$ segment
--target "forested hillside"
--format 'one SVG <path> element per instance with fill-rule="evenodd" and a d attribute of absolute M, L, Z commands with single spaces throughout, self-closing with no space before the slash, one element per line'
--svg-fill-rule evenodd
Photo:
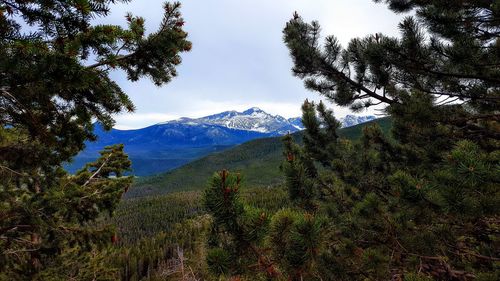
<path fill-rule="evenodd" d="M 208 178 L 216 171 L 224 169 L 230 169 L 234 171 L 241 172 L 245 178 L 245 184 L 248 186 L 272 186 L 283 183 L 284 179 L 284 175 L 279 168 L 283 160 L 283 144 L 282 137 L 274 137 L 255 140 L 248 142 L 236 147 L 218 153 L 214 153 L 169 172 L 149 177 L 137 179 L 135 184 L 126 195 L 127 198 L 162 194 L 170 192 L 192 190 L 201 190 L 206 186 Z M 385 133 L 389 133 L 391 122 L 389 118 L 382 118 L 377 120 L 338 130 L 339 135 L 348 139 L 355 140 L 361 136 L 363 127 L 372 123 L 378 123 Z M 295 141 L 302 142 L 302 132 L 291 134 Z"/>
<path fill-rule="evenodd" d="M 203 190 L 185 192 L 181 191 L 162 195 L 130 199 L 124 200 L 120 205 L 111 221 L 116 224 L 121 243 L 132 244 L 138 240 L 153 236 L 159 233 L 169 231 L 177 224 L 189 219 L 193 219 L 206 213 L 203 207 L 202 200 Z M 242 189 L 242 199 L 252 205 L 274 212 L 289 204 L 286 191 L 283 187 L 276 186 L 271 188 L 263 187 L 247 187 Z"/>
<path fill-rule="evenodd" d="M 241 112 L 227 111 L 200 118 L 189 118 L 185 117 L 170 121 L 163 122 L 140 129 L 126 130 L 115 129 L 105 130 L 99 122 L 94 124 L 95 141 L 86 141 L 85 149 L 64 166 L 70 173 L 74 173 L 84 165 L 97 159 L 101 150 L 110 145 L 117 144 L 124 144 L 124 150 L 132 161 L 131 170 L 129 174 L 140 177 L 149 176 L 169 171 L 214 152 L 219 152 L 254 139 L 274 137 L 296 132 L 303 129 L 300 117 L 288 119 L 278 115 L 272 115 L 256 107 Z M 349 115 L 340 119 L 344 128 L 373 120 L 375 116 L 362 116 Z"/>

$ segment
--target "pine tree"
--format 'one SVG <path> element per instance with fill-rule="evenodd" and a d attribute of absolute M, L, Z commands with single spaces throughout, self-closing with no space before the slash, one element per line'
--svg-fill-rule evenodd
<path fill-rule="evenodd" d="M 438 280 L 467 280 L 475 278 L 482 280 L 495 280 L 498 273 L 498 259 L 497 236 L 500 195 L 498 190 L 500 161 L 498 150 L 487 152 L 478 145 L 468 140 L 460 140 L 449 150 L 439 152 L 440 160 L 428 159 L 426 147 L 419 146 L 421 139 L 402 144 L 395 136 L 387 137 L 375 123 L 364 128 L 362 137 L 357 143 L 338 138 L 331 138 L 318 155 L 307 146 L 286 150 L 287 158 L 284 165 L 286 171 L 295 166 L 304 166 L 302 158 L 316 163 L 307 174 L 316 174 L 316 177 L 305 177 L 301 186 L 312 185 L 315 196 L 309 199 L 317 208 L 316 215 L 328 216 L 328 222 L 322 230 L 326 235 L 318 263 L 318 270 L 324 279 L 342 280 L 346 279 L 363 280 L 367 278 L 378 280 L 394 279 L 417 280 L 432 277 Z M 305 139 L 324 140 L 329 134 L 319 109 L 323 106 L 309 103 L 303 107 L 314 114 L 322 130 L 315 131 L 316 126 L 306 123 Z M 395 123 L 401 121 L 397 115 L 391 115 Z M 435 144 L 427 141 L 428 149 Z M 292 172 L 288 177 L 297 177 Z M 421 133 L 423 128 L 416 127 Z"/>
<path fill-rule="evenodd" d="M 213 243 L 219 247 L 212 255 L 211 265 L 231 274 L 255 274 L 249 264 L 234 261 L 266 261 L 276 274 L 265 277 L 283 280 L 497 280 L 500 276 L 498 242 L 500 194 L 499 106 L 500 96 L 500 3 L 496 1 L 439 1 L 387 0 L 390 9 L 398 13 L 414 13 L 400 23 L 401 37 L 393 38 L 381 34 L 353 39 L 344 50 L 334 36 L 327 37 L 322 47 L 318 22 L 306 23 L 297 13 L 286 26 L 283 37 L 294 61 L 293 74 L 305 80 L 306 87 L 319 92 L 330 102 L 357 111 L 378 105 L 392 121 L 392 131 L 386 136 L 376 122 L 365 126 L 361 139 L 352 141 L 337 136 L 339 123 L 324 103 L 304 102 L 302 119 L 305 127 L 302 146 L 295 144 L 291 135 L 284 138 L 285 147 L 283 169 L 292 206 L 269 216 L 270 224 L 258 229 L 261 239 L 251 241 L 265 258 L 249 255 L 241 245 Z M 229 241 L 238 241 L 245 236 L 238 219 L 246 215 L 245 208 L 236 198 L 225 196 L 219 180 L 206 193 L 207 209 L 215 218 L 216 233 L 230 236 Z"/>
<path fill-rule="evenodd" d="M 57 0 L 41 1 L 6 0 L 0 2 L 0 225 L 0 279 L 47 279 L 47 272 L 84 274 L 85 270 L 96 270 L 88 259 L 96 247 L 109 244 L 114 236 L 112 230 L 95 222 L 107 212 L 112 213 L 121 197 L 131 184 L 131 178 L 123 175 L 131 166 L 122 146 L 107 147 L 96 162 L 87 165 L 74 175 L 68 175 L 61 166 L 83 149 L 85 142 L 95 140 L 93 123 L 97 121 L 108 130 L 114 125 L 112 114 L 134 110 L 133 104 L 117 83 L 110 78 L 110 72 L 116 69 L 124 71 L 130 81 L 134 81 L 147 76 L 158 86 L 167 83 L 177 75 L 175 68 L 181 62 L 180 53 L 192 49 L 184 28 L 179 3 L 164 4 L 164 17 L 158 31 L 146 35 L 143 18 L 126 14 L 127 28 L 115 25 L 92 24 L 92 19 L 108 16 L 110 4 L 129 1 L 95 0 L 61 1 Z M 61 257 L 74 258 L 82 263 L 73 263 L 67 271 L 62 268 Z M 60 279 L 75 277 L 69 275 Z"/>
<path fill-rule="evenodd" d="M 311 277 L 316 275 L 314 264 L 318 256 L 321 234 L 322 219 L 307 212 L 291 209 L 282 209 L 271 217 L 265 211 L 243 203 L 239 197 L 241 185 L 241 176 L 224 170 L 213 176 L 209 186 L 204 192 L 204 206 L 213 218 L 212 232 L 208 242 L 210 247 L 207 257 L 207 263 L 211 271 L 217 278 L 221 276 L 239 276 L 251 275 L 253 280 L 279 279 L 298 280 Z"/>
<path fill-rule="evenodd" d="M 391 135 L 386 137 L 376 124 L 365 127 L 362 138 L 356 143 L 337 138 L 333 113 L 327 111 L 322 103 L 316 105 L 307 101 L 303 104 L 304 147 L 297 147 L 287 139 L 285 144 L 287 160 L 284 166 L 289 179 L 300 178 L 300 181 L 288 180 L 290 191 L 312 187 L 313 198 L 306 196 L 307 200 L 318 206 L 318 213 L 326 213 L 330 219 L 324 230 L 329 233 L 320 260 L 319 267 L 324 279 L 426 280 L 431 277 L 440 280 L 495 280 L 499 278 L 498 237 L 500 196 L 499 143 L 500 55 L 499 51 L 500 13 L 498 2 L 488 1 L 394 1 L 387 1 L 389 8 L 399 13 L 414 11 L 414 16 L 407 16 L 400 24 L 401 38 L 393 38 L 378 34 L 361 39 L 353 39 L 344 50 L 334 36 L 326 37 L 324 47 L 320 47 L 320 25 L 316 22 L 306 23 L 296 14 L 284 29 L 284 38 L 294 61 L 294 74 L 305 80 L 306 87 L 319 92 L 336 105 L 347 106 L 356 111 L 382 103 L 393 124 Z"/>
<path fill-rule="evenodd" d="M 205 190 L 204 197 L 204 205 L 208 212 L 213 216 L 214 222 L 214 226 L 210 243 L 212 247 L 207 256 L 207 263 L 214 274 L 230 274 L 234 275 L 240 273 L 243 268 L 250 265 L 250 262 L 257 262 L 257 266 L 267 268 L 272 266 L 258 247 L 262 239 L 264 230 L 268 223 L 268 216 L 261 210 L 255 209 L 243 204 L 239 198 L 241 179 L 240 174 L 233 174 L 224 170 L 213 176 L 210 186 Z"/>
<path fill-rule="evenodd" d="M 352 39 L 345 50 L 334 36 L 325 37 L 324 47 L 320 46 L 320 26 L 317 22 L 305 23 L 297 13 L 284 29 L 284 38 L 295 64 L 293 71 L 295 75 L 305 80 L 306 87 L 319 92 L 329 100 L 341 106 L 348 106 L 354 111 L 380 104 L 396 107 L 409 102 L 410 96 L 422 96 L 422 102 L 430 102 L 435 109 L 433 119 L 428 120 L 429 125 L 443 124 L 453 131 L 451 136 L 470 139 L 490 150 L 496 148 L 495 140 L 499 138 L 498 130 L 499 76 L 499 20 L 500 8 L 498 2 L 490 1 L 433 1 L 387 0 L 390 8 L 399 13 L 415 11 L 415 16 L 407 16 L 400 24 L 401 38 L 395 38 L 379 34 Z"/>

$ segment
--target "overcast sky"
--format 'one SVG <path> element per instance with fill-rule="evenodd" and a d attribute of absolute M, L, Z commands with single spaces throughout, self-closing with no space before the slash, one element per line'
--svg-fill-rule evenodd
<path fill-rule="evenodd" d="M 116 127 L 124 129 L 137 128 L 181 117 L 199 117 L 228 110 L 237 110 L 241 111 L 254 106 L 259 107 L 269 113 L 290 117 L 300 116 L 300 107 L 304 99 L 319 100 L 319 95 L 304 89 L 302 81 L 291 74 L 292 61 L 282 39 L 282 31 L 286 23 L 296 10 L 306 21 L 318 20 L 322 26 L 322 36 L 334 34 L 344 46 L 354 37 L 361 37 L 379 32 L 389 35 L 398 36 L 397 26 L 402 16 L 391 13 L 385 5 L 374 3 L 370 0 L 184 0 L 181 12 L 186 22 L 185 29 L 189 34 L 189 40 L 193 42 L 193 51 L 183 54 L 183 62 L 178 68 L 179 75 L 171 83 L 157 88 L 150 80 L 146 79 L 133 83 L 127 81 L 122 72 L 112 73 L 113 77 L 130 96 L 136 106 L 136 112 L 116 116 L 117 123 Z M 152 32 L 156 30 L 162 18 L 162 0 L 135 0 L 130 3 L 113 6 L 111 16 L 97 20 L 100 22 L 125 25 L 124 14 L 129 12 L 145 18 L 147 31 Z M 334 107 L 334 111 L 337 117 L 342 117 L 349 113 L 347 109 Z"/>

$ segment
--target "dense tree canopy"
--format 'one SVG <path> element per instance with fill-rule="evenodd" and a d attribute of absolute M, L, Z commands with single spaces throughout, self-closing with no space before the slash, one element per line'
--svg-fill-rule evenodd
<path fill-rule="evenodd" d="M 319 92 L 330 102 L 357 111 L 376 106 L 392 119 L 391 135 L 385 135 L 376 124 L 366 126 L 359 141 L 352 141 L 338 137 L 339 123 L 324 103 L 304 102 L 302 120 L 305 128 L 302 146 L 295 144 L 291 135 L 285 138 L 285 160 L 282 166 L 287 178 L 286 184 L 294 207 L 280 211 L 268 219 L 269 214 L 262 213 L 259 227 L 235 231 L 252 213 L 232 196 L 233 188 L 226 194 L 219 178 L 207 192 L 207 198 L 213 202 L 208 209 L 216 218 L 215 224 L 233 240 L 247 239 L 249 231 L 260 235 L 246 244 L 256 248 L 252 252 L 243 250 L 240 257 L 252 260 L 260 266 L 254 268 L 239 260 L 237 264 L 224 261 L 235 261 L 235 250 L 223 245 L 210 256 L 213 268 L 228 268 L 222 273 L 238 275 L 260 268 L 262 279 L 297 280 L 498 280 L 500 276 L 499 226 L 500 184 L 500 38 L 500 1 L 382 0 L 396 13 L 412 13 L 400 22 L 401 37 L 395 38 L 379 34 L 352 39 L 345 49 L 334 36 L 325 37 L 323 47 L 318 22 L 306 23 L 297 13 L 286 25 L 283 36 L 294 62 L 293 73 L 305 81 L 306 87 Z M 235 218 L 232 224 L 216 219 L 223 216 Z"/>
<path fill-rule="evenodd" d="M 62 164 L 84 148 L 84 142 L 94 140 L 93 123 L 97 121 L 109 130 L 114 123 L 112 114 L 134 110 L 133 104 L 117 83 L 110 78 L 110 72 L 116 69 L 124 72 L 129 80 L 134 81 L 147 76 L 157 85 L 163 85 L 177 75 L 175 68 L 181 61 L 180 52 L 189 51 L 191 46 L 183 29 L 184 22 L 179 11 L 180 3 L 164 4 L 164 17 L 158 30 L 147 34 L 144 25 L 145 19 L 131 14 L 126 15 L 127 26 L 95 24 L 95 20 L 107 16 L 111 6 L 128 0 L 82 0 L 68 1 L 50 0 L 44 1 L 6 0 L 0 2 L 0 198 L 0 278 L 45 278 L 43 272 L 58 266 L 58 257 L 72 255 L 82 259 L 81 268 L 87 267 L 84 256 L 99 242 L 111 242 L 111 235 L 108 227 L 95 227 L 92 223 L 107 211 L 112 212 L 122 195 L 130 185 L 131 179 L 122 175 L 131 164 L 121 146 L 110 147 L 103 151 L 100 159 L 84 168 L 75 175 L 68 175 L 62 168 Z M 80 274 L 73 264 L 71 274 Z M 74 277 L 68 275 L 60 279 L 68 279 Z"/>
<path fill-rule="evenodd" d="M 329 271 L 331 278 L 345 278 L 350 275 L 377 279 L 400 278 L 434 278 L 443 280 L 498 279 L 498 219 L 500 199 L 499 181 L 500 55 L 500 7 L 498 1 L 394 1 L 385 1 L 397 13 L 414 12 L 400 23 L 401 37 L 393 38 L 378 34 L 361 39 L 353 39 L 344 50 L 333 36 L 326 38 L 324 47 L 320 48 L 319 23 L 306 23 L 296 14 L 284 30 L 284 38 L 294 60 L 294 73 L 304 79 L 308 88 L 318 91 L 335 104 L 358 110 L 380 104 L 393 121 L 392 136 L 384 136 L 377 126 L 366 127 L 359 143 L 352 143 L 338 138 L 335 132 L 338 124 L 324 104 L 315 105 L 306 101 L 303 106 L 303 121 L 306 128 L 303 149 L 288 142 L 286 151 L 290 155 L 285 166 L 288 176 L 291 195 L 299 194 L 298 198 L 315 207 L 314 213 L 326 208 L 331 219 L 329 241 L 333 242 L 327 248 L 321 262 L 335 265 L 335 270 Z M 325 169 L 318 170 L 314 162 L 320 163 Z"/>

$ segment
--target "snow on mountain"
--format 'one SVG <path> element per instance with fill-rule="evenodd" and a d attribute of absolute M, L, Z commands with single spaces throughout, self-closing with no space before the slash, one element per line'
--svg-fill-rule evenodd
<path fill-rule="evenodd" d="M 302 121 L 301 117 L 297 117 L 293 118 L 289 118 L 288 121 L 288 122 L 298 130 L 302 130 L 305 129 L 302 123 Z"/>
<path fill-rule="evenodd" d="M 147 175 L 169 170 L 215 151 L 219 151 L 254 139 L 278 136 L 304 129 L 300 117 L 287 119 L 277 115 L 271 115 L 256 107 L 241 112 L 229 111 L 200 118 L 186 118 L 165 122 L 139 129 L 131 130 L 118 130 L 104 131 L 101 125 L 96 123 L 94 132 L 98 137 L 97 142 L 86 142 L 86 148 L 75 159 L 75 163 L 66 167 L 73 172 L 81 168 L 81 164 L 94 160 L 98 157 L 99 153 L 105 146 L 120 143 L 125 144 L 125 150 L 131 158 L 133 163 L 134 175 Z M 357 116 L 349 115 L 341 120 L 345 126 L 351 126 L 363 122 L 374 120 L 374 116 Z"/>
<path fill-rule="evenodd" d="M 347 116 L 337 119 L 340 121 L 341 125 L 342 128 L 354 126 L 363 123 L 371 121 L 376 119 L 376 117 L 372 115 L 365 116 L 347 115 Z M 302 123 L 302 121 L 301 117 L 294 117 L 296 118 L 292 118 L 288 119 L 288 122 L 298 130 L 302 130 L 305 129 Z"/>
<path fill-rule="evenodd" d="M 184 118 L 167 122 L 161 123 L 158 125 L 179 123 L 189 125 L 217 125 L 232 129 L 251 131 L 263 133 L 270 133 L 274 135 L 282 135 L 290 132 L 294 132 L 300 130 L 286 119 L 278 115 L 271 115 L 256 107 L 254 107 L 242 112 L 232 111 L 228 111 L 196 119 Z"/>
<path fill-rule="evenodd" d="M 228 111 L 196 119 L 186 117 L 171 121 L 160 123 L 157 125 L 174 124 L 179 124 L 196 126 L 205 125 L 216 125 L 232 129 L 251 131 L 275 135 L 283 135 L 290 132 L 294 132 L 305 129 L 304 128 L 300 117 L 286 119 L 281 116 L 269 114 L 257 107 L 253 107 L 242 112 L 234 111 Z M 342 127 L 348 127 L 367 122 L 376 119 L 375 115 L 365 116 L 348 115 L 338 120 L 342 123 Z"/>
<path fill-rule="evenodd" d="M 339 119 L 342 125 L 342 127 L 349 127 L 357 125 L 363 123 L 371 121 L 376 119 L 376 117 L 372 115 L 366 116 L 347 115 L 344 117 Z"/>

